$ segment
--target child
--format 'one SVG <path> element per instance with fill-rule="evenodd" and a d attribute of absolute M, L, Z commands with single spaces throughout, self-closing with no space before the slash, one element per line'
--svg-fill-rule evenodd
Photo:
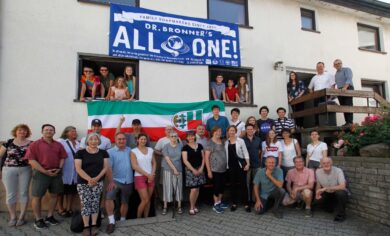
<path fill-rule="evenodd" d="M 130 98 L 130 94 L 127 88 L 124 78 L 120 76 L 121 77 L 117 77 L 117 80 L 114 86 L 111 87 L 110 101 L 111 100 L 123 100 L 128 99 Z"/>
<path fill-rule="evenodd" d="M 228 86 L 225 90 L 225 93 L 226 99 L 228 103 L 235 103 L 239 101 L 238 91 L 237 90 L 234 86 L 234 81 L 231 79 L 229 79 L 228 82 Z"/>

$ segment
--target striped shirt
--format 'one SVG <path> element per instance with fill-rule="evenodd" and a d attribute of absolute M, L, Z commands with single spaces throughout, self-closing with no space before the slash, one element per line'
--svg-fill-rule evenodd
<path fill-rule="evenodd" d="M 277 135 L 277 139 L 282 139 L 282 130 L 283 128 L 294 129 L 295 127 L 295 123 L 293 119 L 285 118 L 282 119 L 278 118 L 279 119 L 275 119 L 275 131 Z"/>

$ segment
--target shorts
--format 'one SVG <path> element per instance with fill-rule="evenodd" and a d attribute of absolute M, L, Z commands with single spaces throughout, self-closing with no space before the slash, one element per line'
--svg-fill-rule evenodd
<path fill-rule="evenodd" d="M 218 196 L 219 194 L 223 194 L 224 192 L 225 186 L 225 182 L 226 176 L 225 178 L 225 173 L 212 172 L 213 178 L 212 177 L 213 187 L 213 192 L 214 196 Z"/>
<path fill-rule="evenodd" d="M 63 193 L 63 186 L 62 175 L 60 174 L 54 177 L 48 176 L 36 170 L 33 170 L 32 183 L 32 196 L 35 197 L 43 197 L 45 194 L 47 190 L 52 194 L 59 194 Z"/>
<path fill-rule="evenodd" d="M 116 200 L 116 196 L 119 191 L 121 197 L 121 201 L 122 205 L 124 203 L 129 204 L 130 197 L 133 191 L 133 187 L 134 185 L 133 183 L 127 184 L 123 184 L 116 181 L 114 181 L 116 188 L 106 193 L 106 200 Z"/>
<path fill-rule="evenodd" d="M 66 195 L 74 194 L 78 194 L 77 189 L 77 184 L 64 184 L 63 187 L 63 194 Z"/>
<path fill-rule="evenodd" d="M 134 177 L 134 181 L 135 189 L 138 190 L 148 188 L 154 188 L 155 183 L 154 179 L 152 182 L 148 182 L 148 180 L 146 176 L 136 176 Z"/>

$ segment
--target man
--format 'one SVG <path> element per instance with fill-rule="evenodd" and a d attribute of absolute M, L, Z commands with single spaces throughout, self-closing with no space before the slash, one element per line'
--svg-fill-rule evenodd
<path fill-rule="evenodd" d="M 315 200 L 313 204 L 314 207 L 319 206 L 323 206 L 327 211 L 331 211 L 336 210 L 336 215 L 333 221 L 342 222 L 346 219 L 345 209 L 348 197 L 346 187 L 346 182 L 343 171 L 339 168 L 332 166 L 332 159 L 328 157 L 321 158 L 321 164 L 322 168 L 316 170 L 316 178 L 317 182 Z"/>
<path fill-rule="evenodd" d="M 297 202 L 301 204 L 302 200 L 305 204 L 305 217 L 312 217 L 311 206 L 312 199 L 315 179 L 314 176 L 314 171 L 305 167 L 305 163 L 303 157 L 299 156 L 294 158 L 294 162 L 295 168 L 288 171 L 286 178 L 286 187 L 288 194 L 284 197 L 283 202 L 284 206 L 290 205 Z"/>
<path fill-rule="evenodd" d="M 92 132 L 95 132 L 100 135 L 101 143 L 98 147 L 100 149 L 107 150 L 111 148 L 111 141 L 106 137 L 100 134 L 102 127 L 102 123 L 100 119 L 93 119 L 91 123 L 91 128 Z M 85 141 L 86 137 L 83 137 L 80 142 L 80 147 L 81 149 L 85 149 L 86 148 L 86 144 Z"/>
<path fill-rule="evenodd" d="M 220 127 L 222 129 L 222 133 L 221 137 L 223 140 L 226 136 L 226 132 L 228 125 L 229 127 L 229 122 L 227 118 L 224 116 L 220 116 L 220 107 L 217 105 L 213 105 L 212 107 L 212 111 L 213 117 L 209 118 L 206 123 L 206 128 L 209 133 L 210 133 L 213 127 L 216 126 Z"/>
<path fill-rule="evenodd" d="M 126 137 L 124 133 L 117 133 L 115 136 L 115 142 L 116 146 L 108 150 L 109 156 L 110 169 L 107 174 L 108 184 L 105 204 L 109 222 L 106 229 L 106 233 L 109 234 L 113 233 L 115 228 L 114 205 L 114 201 L 116 198 L 118 192 L 120 192 L 121 198 L 120 196 L 121 201 L 120 212 L 121 217 L 120 220 L 122 221 L 126 220 L 126 216 L 128 211 L 128 206 L 131 195 L 133 191 L 133 171 L 130 158 L 131 149 L 126 146 Z"/>
<path fill-rule="evenodd" d="M 240 112 L 239 108 L 233 108 L 231 111 L 231 120 L 229 121 L 230 125 L 232 125 L 236 126 L 237 130 L 236 135 L 238 137 L 243 137 L 245 134 L 245 123 L 240 120 L 239 119 Z"/>
<path fill-rule="evenodd" d="M 137 139 L 142 130 L 142 125 L 140 120 L 138 119 L 133 119 L 132 122 L 132 133 L 124 133 L 126 137 L 127 143 L 126 141 L 126 146 L 131 147 L 129 148 L 133 149 L 137 147 Z M 120 119 L 116 132 L 117 133 L 121 132 L 121 127 L 125 121 L 126 118 L 123 115 Z M 149 147 L 150 145 L 149 138 L 146 145 Z"/>
<path fill-rule="evenodd" d="M 253 181 L 253 193 L 254 191 L 256 201 L 255 206 L 255 210 L 260 214 L 264 214 L 268 210 L 269 206 L 267 204 L 271 198 L 274 200 L 274 205 L 272 211 L 276 218 L 283 218 L 283 214 L 279 206 L 284 196 L 285 192 L 283 188 L 283 172 L 279 167 L 275 167 L 276 162 L 275 158 L 271 156 L 267 158 L 265 164 L 265 168 L 261 169 L 257 172 Z"/>
<path fill-rule="evenodd" d="M 275 124 L 273 119 L 268 118 L 269 110 L 270 109 L 266 106 L 262 106 L 259 110 L 260 119 L 256 121 L 259 129 L 259 136 L 261 140 L 261 141 L 265 141 L 267 133 L 272 129 L 275 129 Z"/>
<path fill-rule="evenodd" d="M 42 127 L 42 138 L 32 143 L 29 147 L 26 153 L 26 157 L 33 170 L 32 187 L 32 206 L 35 219 L 34 227 L 38 230 L 48 228 L 47 224 L 54 225 L 60 224 L 53 216 L 54 211 L 57 203 L 57 195 L 63 192 L 63 185 L 61 172 L 64 164 L 64 159 L 67 158 L 67 154 L 62 144 L 54 140 L 53 137 L 55 133 L 55 127 L 50 124 L 44 124 Z M 47 216 L 44 220 L 41 216 L 41 201 L 47 190 L 50 192 L 50 199 Z"/>
<path fill-rule="evenodd" d="M 352 80 L 353 74 L 351 69 L 347 67 L 342 67 L 342 62 L 339 58 L 334 61 L 334 68 L 337 70 L 335 76 L 335 80 L 337 88 L 343 90 L 341 91 L 354 90 L 353 82 Z M 350 97 L 338 96 L 338 98 L 340 105 L 351 106 L 353 106 L 353 97 Z M 344 112 L 345 123 L 344 126 L 349 126 L 353 124 L 353 113 Z"/>
<path fill-rule="evenodd" d="M 215 100 L 221 100 L 224 102 L 226 102 L 225 87 L 226 87 L 224 83 L 223 82 L 223 76 L 219 74 L 219 75 L 216 76 L 216 82 L 211 82 L 211 88 L 214 101 Z"/>
<path fill-rule="evenodd" d="M 333 88 L 335 84 L 335 77 L 331 74 L 323 71 L 325 66 L 323 62 L 318 62 L 316 66 L 316 69 L 317 73 L 311 80 L 308 87 L 310 94 L 314 91 L 316 91 L 328 88 Z M 326 102 L 326 97 L 321 97 L 314 100 L 314 107 L 317 107 L 319 103 L 323 103 Z M 319 126 L 319 116 L 317 113 L 315 116 L 315 124 Z"/>
<path fill-rule="evenodd" d="M 109 73 L 109 69 L 107 65 L 101 65 L 99 69 L 100 74 L 99 79 L 100 77 L 100 81 L 104 88 L 106 94 L 101 96 L 105 96 L 108 100 L 110 95 L 109 96 L 110 88 L 115 85 L 114 84 L 115 79 L 114 75 L 110 72 Z"/>
<path fill-rule="evenodd" d="M 262 149 L 261 141 L 259 137 L 255 136 L 255 130 L 253 125 L 251 124 L 247 124 L 246 126 L 246 130 L 245 135 L 243 139 L 245 143 L 249 154 L 250 160 L 250 169 L 248 170 L 247 177 L 248 192 L 249 200 L 251 201 L 253 200 L 252 196 L 253 192 L 252 189 L 252 185 L 253 179 L 260 167 L 261 147 Z"/>
<path fill-rule="evenodd" d="M 284 128 L 288 128 L 289 130 L 290 128 L 291 134 L 295 133 L 295 124 L 293 119 L 290 119 L 285 117 L 286 113 L 286 109 L 282 107 L 279 107 L 277 110 L 278 119 L 275 120 L 275 131 L 277 135 L 277 139 L 279 140 L 283 139 L 282 134 L 282 129 Z"/>
<path fill-rule="evenodd" d="M 206 147 L 208 140 L 207 136 L 205 134 L 206 129 L 204 125 L 203 124 L 199 124 L 196 129 L 196 142 L 202 145 L 204 149 Z"/>

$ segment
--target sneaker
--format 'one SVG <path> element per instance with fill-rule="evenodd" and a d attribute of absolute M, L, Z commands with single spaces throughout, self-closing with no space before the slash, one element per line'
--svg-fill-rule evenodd
<path fill-rule="evenodd" d="M 229 208 L 229 205 L 221 202 L 220 204 L 219 204 L 222 209 L 226 209 Z"/>
<path fill-rule="evenodd" d="M 305 217 L 310 218 L 312 217 L 312 213 L 311 209 L 305 209 L 305 214 L 304 212 L 305 216 Z"/>
<path fill-rule="evenodd" d="M 36 220 L 34 224 L 34 227 L 38 230 L 47 229 L 48 227 L 46 223 L 45 223 L 43 219 L 39 219 L 41 220 Z"/>
<path fill-rule="evenodd" d="M 115 228 L 115 224 L 108 224 L 106 228 L 106 233 L 108 234 L 112 234 L 114 232 Z"/>
<path fill-rule="evenodd" d="M 163 212 L 160 214 L 165 215 L 167 214 L 167 208 L 163 208 L 162 211 Z"/>
<path fill-rule="evenodd" d="M 45 223 L 52 225 L 58 225 L 60 222 L 56 220 L 53 216 L 49 217 L 46 217 L 45 219 Z"/>
<path fill-rule="evenodd" d="M 14 225 L 18 227 L 23 225 L 27 222 L 23 219 L 18 219 L 16 225 Z"/>
<path fill-rule="evenodd" d="M 218 214 L 225 212 L 224 211 L 221 207 L 220 205 L 222 204 L 217 204 L 213 206 L 213 210 Z"/>

